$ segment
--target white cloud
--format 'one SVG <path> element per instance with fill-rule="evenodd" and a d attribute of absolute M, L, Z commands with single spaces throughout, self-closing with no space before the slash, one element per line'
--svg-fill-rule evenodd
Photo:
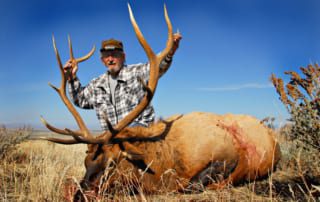
<path fill-rule="evenodd" d="M 207 87 L 197 88 L 195 89 L 199 91 L 216 92 L 232 91 L 236 91 L 246 89 L 260 89 L 271 88 L 274 86 L 270 83 L 266 84 L 250 83 L 246 83 L 248 84 L 242 84 L 226 86 L 216 87 Z"/>

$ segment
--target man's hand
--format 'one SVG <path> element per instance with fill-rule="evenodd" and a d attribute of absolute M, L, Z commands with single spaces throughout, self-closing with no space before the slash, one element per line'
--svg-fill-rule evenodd
<path fill-rule="evenodd" d="M 173 37 L 174 41 L 173 46 L 170 52 L 169 51 L 168 57 L 173 57 L 173 56 L 178 48 L 179 48 L 179 44 L 181 39 L 182 39 L 182 36 L 178 30 L 176 33 L 174 33 Z"/>
<path fill-rule="evenodd" d="M 68 81 L 69 81 L 75 78 L 76 77 L 76 73 L 78 69 L 78 66 L 76 60 L 69 59 L 65 64 L 63 68 L 64 68 L 64 73 Z"/>

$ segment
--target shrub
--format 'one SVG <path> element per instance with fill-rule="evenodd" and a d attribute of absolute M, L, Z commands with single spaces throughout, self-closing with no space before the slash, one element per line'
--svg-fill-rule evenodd
<path fill-rule="evenodd" d="M 18 129 L 8 129 L 4 126 L 1 126 L 0 129 L 0 159 L 4 157 L 5 154 L 14 148 L 15 148 L 15 146 L 28 138 L 30 138 L 29 137 L 31 133 L 31 129 L 27 127 L 22 128 Z"/>
<path fill-rule="evenodd" d="M 304 149 L 310 148 L 315 150 L 320 151 L 320 79 L 320 69 L 318 64 L 313 65 L 309 65 L 306 68 L 302 67 L 300 69 L 302 73 L 303 77 L 301 77 L 297 72 L 289 71 L 284 73 L 291 76 L 290 80 L 284 87 L 284 83 L 282 79 L 277 77 L 272 73 L 271 80 L 276 89 L 277 93 L 280 95 L 280 99 L 287 109 L 291 116 L 289 120 L 293 123 L 289 135 L 293 140 L 298 140 L 300 146 L 304 147 Z"/>
<path fill-rule="evenodd" d="M 319 189 L 320 181 L 320 162 L 319 158 L 320 144 L 320 67 L 316 64 L 312 65 L 308 65 L 306 68 L 300 67 L 301 72 L 300 74 L 292 70 L 284 73 L 291 76 L 286 85 L 282 79 L 272 74 L 271 80 L 276 89 L 281 101 L 287 109 L 290 115 L 289 123 L 279 131 L 281 136 L 285 138 L 285 141 L 282 145 L 283 156 L 281 166 L 286 173 L 291 172 L 290 177 L 294 182 L 290 187 L 290 192 L 294 193 L 293 198 L 298 200 L 300 197 L 296 198 L 300 191 L 303 195 L 311 197 L 315 202 L 320 195 Z M 299 189 L 292 188 L 297 185 Z"/>

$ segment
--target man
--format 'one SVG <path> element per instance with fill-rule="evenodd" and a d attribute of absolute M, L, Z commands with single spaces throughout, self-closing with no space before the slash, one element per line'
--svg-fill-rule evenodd
<path fill-rule="evenodd" d="M 71 99 L 78 107 L 86 109 L 95 109 L 101 126 L 103 130 L 109 130 L 105 119 L 108 118 L 112 125 L 116 125 L 121 120 L 139 104 L 145 93 L 141 84 L 138 80 L 138 76 L 146 82 L 149 80 L 149 64 L 143 64 L 125 65 L 125 54 L 122 42 L 114 39 L 108 39 L 110 40 L 103 41 L 100 50 L 101 60 L 108 69 L 106 72 L 97 78 L 93 79 L 87 86 L 82 87 L 80 82 L 76 75 L 77 67 L 70 59 L 64 66 L 65 72 L 69 71 L 71 73 L 68 79 L 69 83 L 69 92 Z M 134 121 L 131 126 L 139 125 L 147 127 L 150 124 L 155 121 L 155 113 L 152 105 L 150 104 Z M 179 46 L 180 41 L 183 37 L 177 32 L 174 36 L 174 43 L 172 49 L 160 65 L 160 77 L 167 71 L 171 64 L 172 58 Z"/>

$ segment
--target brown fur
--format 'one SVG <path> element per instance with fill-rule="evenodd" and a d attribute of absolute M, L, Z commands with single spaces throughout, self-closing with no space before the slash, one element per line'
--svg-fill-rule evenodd
<path fill-rule="evenodd" d="M 102 150 L 98 150 L 97 144 L 89 153 L 85 164 L 95 165 L 96 172 L 94 172 L 96 176 L 87 176 L 87 180 L 96 186 L 101 175 L 97 174 L 105 170 L 108 159 L 112 159 L 114 163 L 113 172 L 112 176 L 108 178 L 108 185 L 112 186 L 115 182 L 126 184 L 131 183 L 148 193 L 172 191 L 182 190 L 188 186 L 191 179 L 214 162 L 223 162 L 227 168 L 237 163 L 230 175 L 218 182 L 213 182 L 207 186 L 213 189 L 222 187 L 226 184 L 258 179 L 266 175 L 273 170 L 280 157 L 280 150 L 273 131 L 261 124 L 259 120 L 247 115 L 217 115 L 209 113 L 195 112 L 181 116 L 173 116 L 167 119 L 165 122 L 161 121 L 148 128 L 139 127 L 133 128 L 127 128 L 118 134 L 114 140 L 113 145 L 106 145 L 102 146 Z M 91 159 L 93 152 L 99 161 L 94 163 Z M 149 172 L 141 172 L 141 165 L 145 165 L 144 170 Z"/>

